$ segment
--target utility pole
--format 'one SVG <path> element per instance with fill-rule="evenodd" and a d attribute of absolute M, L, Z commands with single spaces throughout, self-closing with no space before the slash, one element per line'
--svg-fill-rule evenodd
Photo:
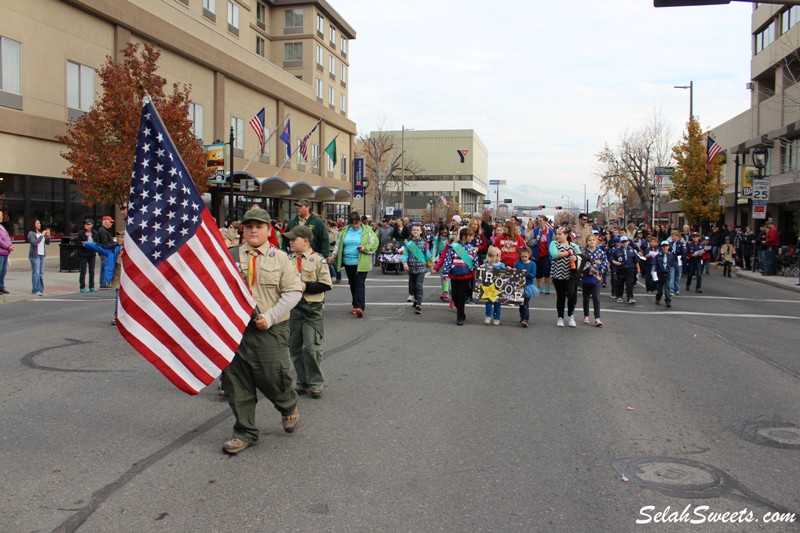
<path fill-rule="evenodd" d="M 229 200 L 229 222 L 233 223 L 234 217 L 234 209 L 233 205 L 234 199 L 234 175 L 233 177 L 234 169 L 234 129 L 231 125 L 229 138 L 230 148 L 229 182 L 230 187 Z"/>
<path fill-rule="evenodd" d="M 401 132 L 401 212 L 403 217 L 406 217 L 405 208 L 404 186 L 405 184 L 405 170 L 404 157 L 405 153 L 404 146 L 404 134 L 405 128 L 403 124 Z"/>

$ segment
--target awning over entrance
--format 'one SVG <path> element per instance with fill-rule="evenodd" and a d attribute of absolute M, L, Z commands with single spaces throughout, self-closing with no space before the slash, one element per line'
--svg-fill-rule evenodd
<path fill-rule="evenodd" d="M 319 202 L 349 202 L 352 197 L 351 191 L 347 189 L 332 188 L 324 185 L 312 185 L 304 181 L 288 182 L 281 178 L 275 176 L 269 177 L 257 177 L 245 172 L 234 172 L 234 182 L 239 182 L 243 179 L 252 180 L 254 185 L 253 189 L 248 188 L 247 193 L 254 196 L 297 200 L 303 198 Z"/>

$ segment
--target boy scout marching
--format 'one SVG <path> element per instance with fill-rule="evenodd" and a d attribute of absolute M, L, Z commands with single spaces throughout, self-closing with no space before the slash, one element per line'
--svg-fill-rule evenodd
<path fill-rule="evenodd" d="M 289 352 L 289 314 L 304 295 L 297 269 L 286 253 L 270 245 L 269 238 L 273 230 L 268 212 L 262 209 L 252 209 L 243 216 L 243 245 L 231 249 L 231 254 L 237 264 L 245 282 L 250 286 L 257 306 L 232 361 L 222 374 L 223 385 L 235 418 L 232 437 L 224 443 L 223 450 L 229 454 L 236 454 L 258 443 L 259 431 L 255 424 L 255 408 L 257 401 L 257 390 L 261 391 L 281 414 L 284 432 L 293 433 L 299 425 L 298 396 L 292 385 Z"/>
<path fill-rule="evenodd" d="M 292 252 L 290 258 L 298 274 L 303 292 L 301 300 L 291 311 L 289 320 L 290 340 L 290 353 L 297 377 L 296 392 L 301 395 L 308 393 L 314 398 L 320 398 L 323 392 L 324 378 L 321 366 L 322 358 L 322 349 L 321 344 L 324 335 L 323 318 L 323 305 L 325 292 L 332 289 L 332 282 L 326 258 L 311 249 L 311 242 L 314 237 L 312 230 L 306 225 L 298 225 L 284 235 L 288 241 Z"/>

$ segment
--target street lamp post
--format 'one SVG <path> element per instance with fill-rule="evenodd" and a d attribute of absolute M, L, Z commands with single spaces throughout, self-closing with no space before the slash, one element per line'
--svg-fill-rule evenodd
<path fill-rule="evenodd" d="M 627 222 L 626 217 L 626 204 L 627 196 L 622 196 L 623 217 L 623 228 L 625 228 L 627 224 L 625 223 Z"/>
<path fill-rule="evenodd" d="M 405 182 L 405 170 L 404 157 L 405 153 L 404 146 L 404 136 L 405 128 L 403 124 L 401 132 L 401 212 L 403 217 L 406 217 L 405 206 L 404 188 Z"/>
<path fill-rule="evenodd" d="M 691 80 L 689 85 L 674 86 L 674 88 L 685 89 L 689 89 L 690 97 L 690 113 L 689 117 L 691 122 L 693 115 L 693 80 L 692 82 Z"/>
<path fill-rule="evenodd" d="M 655 225 L 655 202 L 656 188 L 654 184 L 650 184 L 650 192 L 651 214 L 651 231 Z"/>

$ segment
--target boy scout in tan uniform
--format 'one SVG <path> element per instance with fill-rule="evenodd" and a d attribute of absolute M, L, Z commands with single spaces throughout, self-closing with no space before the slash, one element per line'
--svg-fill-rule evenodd
<path fill-rule="evenodd" d="M 298 397 L 292 386 L 288 348 L 289 336 L 288 321 L 291 309 L 299 302 L 302 295 L 301 283 L 296 270 L 286 253 L 270 245 L 268 239 L 273 230 L 269 214 L 264 209 L 253 209 L 245 213 L 242 223 L 244 227 L 242 246 L 230 249 L 245 281 L 250 287 L 257 304 L 240 344 L 231 363 L 223 372 L 222 378 L 232 411 L 236 419 L 232 436 L 223 446 L 225 453 L 236 454 L 258 442 L 259 431 L 255 424 L 255 409 L 258 389 L 262 392 L 282 415 L 283 428 L 288 433 L 294 432 L 299 424 Z"/>
<path fill-rule="evenodd" d="M 292 251 L 290 258 L 301 281 L 303 296 L 299 304 L 292 309 L 289 320 L 290 340 L 290 353 L 297 375 L 297 384 L 296 391 L 300 394 L 310 393 L 313 398 L 321 398 L 325 380 L 321 369 L 322 354 L 321 343 L 324 335 L 323 318 L 324 293 L 333 287 L 327 262 L 324 257 L 311 249 L 310 241 L 314 238 L 312 230 L 306 226 L 298 225 L 291 230 L 284 236 L 289 242 Z"/>

